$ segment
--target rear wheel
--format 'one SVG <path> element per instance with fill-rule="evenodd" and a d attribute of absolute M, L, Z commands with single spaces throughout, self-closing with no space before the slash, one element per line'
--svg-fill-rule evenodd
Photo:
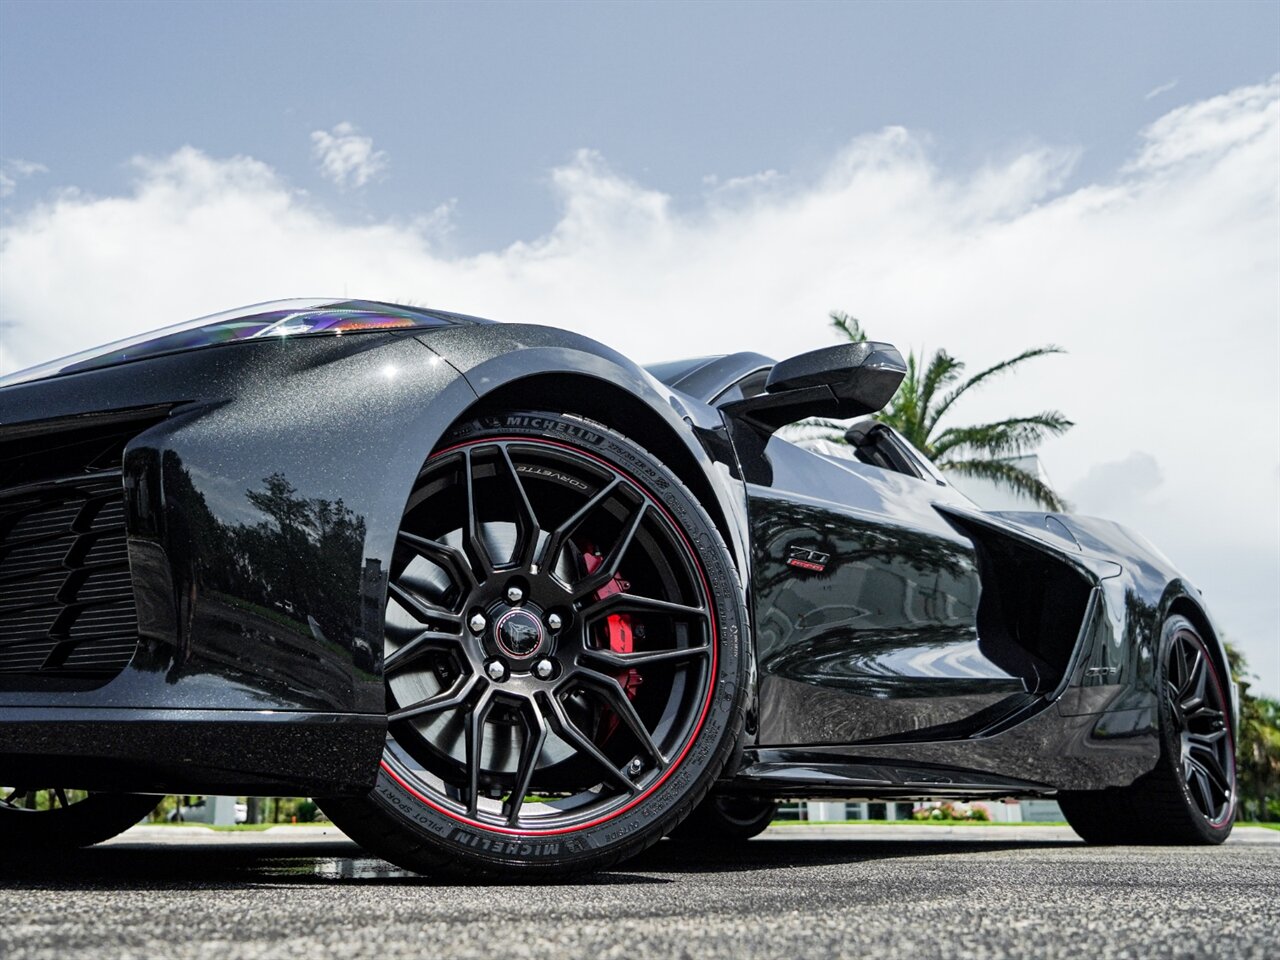
<path fill-rule="evenodd" d="M 0 787 L 0 850 L 15 847 L 37 847 L 41 849 L 70 849 L 99 843 L 121 833 L 141 820 L 157 806 L 160 797 L 129 794 L 90 793 L 61 788 L 38 789 L 22 787 Z"/>
<path fill-rule="evenodd" d="M 748 840 L 762 833 L 776 818 L 779 804 L 773 800 L 717 794 L 708 797 L 672 834 L 672 839 L 685 846 L 728 846 Z"/>
<path fill-rule="evenodd" d="M 327 800 L 324 808 L 343 830 L 372 851 L 411 870 L 496 875 L 561 874 L 596 869 L 639 851 L 671 830 L 705 795 L 736 743 L 742 721 L 745 613 L 731 558 L 705 512 L 681 482 L 654 457 L 610 429 L 564 415 L 515 413 L 463 425 L 427 461 L 406 509 L 389 575 L 384 662 L 389 730 L 377 786 L 362 800 Z"/>
<path fill-rule="evenodd" d="M 1062 792 L 1057 799 L 1071 827 L 1087 842 L 1109 844 L 1219 844 L 1230 834 L 1236 806 L 1236 772 L 1230 708 L 1225 686 L 1208 648 L 1190 621 L 1177 615 L 1165 623 L 1158 675 L 1161 757 L 1155 768 L 1129 787 L 1089 792 Z"/>

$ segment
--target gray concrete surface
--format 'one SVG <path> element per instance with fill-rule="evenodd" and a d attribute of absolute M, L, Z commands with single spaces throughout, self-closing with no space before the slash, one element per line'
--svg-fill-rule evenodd
<path fill-rule="evenodd" d="M 529 886 L 448 885 L 401 872 L 368 857 L 336 831 L 290 827 L 261 833 L 216 833 L 197 827 L 135 829 L 108 844 L 67 857 L 15 857 L 0 851 L 0 956 L 8 960 L 93 957 L 166 958 L 472 958 L 716 958 L 901 957 L 1044 958 L 1273 957 L 1280 955 L 1280 832 L 1242 828 L 1223 848 L 1086 848 L 1066 828 L 1038 827 L 786 826 L 733 851 L 701 856 L 668 841 L 624 866 L 573 884 Z"/>

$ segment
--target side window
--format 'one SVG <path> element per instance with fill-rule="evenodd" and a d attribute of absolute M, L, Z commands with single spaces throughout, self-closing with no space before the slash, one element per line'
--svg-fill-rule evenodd
<path fill-rule="evenodd" d="M 726 389 L 713 400 L 712 404 L 716 406 L 754 397 L 763 393 L 770 369 L 756 371 L 744 377 Z"/>
<path fill-rule="evenodd" d="M 866 420 L 855 424 L 845 434 L 859 461 L 887 470 L 924 480 L 942 481 L 931 469 L 927 471 L 915 451 L 890 428 L 873 420 Z"/>

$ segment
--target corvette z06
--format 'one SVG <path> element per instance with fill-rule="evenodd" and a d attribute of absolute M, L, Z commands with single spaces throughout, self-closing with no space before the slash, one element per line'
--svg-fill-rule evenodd
<path fill-rule="evenodd" d="M 783 797 L 898 800 L 1055 797 L 1080 836 L 1095 843 L 1219 843 L 1230 833 L 1235 807 L 1235 697 L 1220 640 L 1198 592 L 1146 540 L 1111 522 L 1064 514 L 980 510 L 899 435 L 873 418 L 904 378 L 903 357 L 888 343 L 841 344 L 779 361 L 744 352 L 643 367 L 576 333 L 368 301 L 271 302 L 174 326 L 18 373 L 0 380 L 0 785 L 0 850 L 83 845 L 111 837 L 146 815 L 162 794 L 308 795 L 369 851 L 412 870 L 506 877 L 564 875 L 607 866 L 673 833 L 675 843 L 731 842 L 761 831 Z M 812 416 L 853 421 L 844 444 L 789 442 L 778 431 Z"/>

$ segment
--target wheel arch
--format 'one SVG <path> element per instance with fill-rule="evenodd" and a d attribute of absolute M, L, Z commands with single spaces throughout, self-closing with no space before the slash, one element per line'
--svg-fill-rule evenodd
<path fill-rule="evenodd" d="M 666 463 L 706 510 L 730 550 L 744 583 L 749 581 L 744 487 L 739 480 L 730 482 L 700 439 L 693 422 L 714 411 L 687 409 L 684 402 L 650 377 L 638 364 L 601 343 L 575 333 L 551 327 L 503 323 L 441 329 L 419 336 L 419 340 L 458 371 L 476 396 L 464 409 L 449 411 L 449 427 L 469 417 L 517 405 L 579 415 L 618 429 Z"/>
<path fill-rule="evenodd" d="M 738 562 L 742 561 L 736 531 L 731 527 L 721 498 L 712 485 L 706 469 L 695 457 L 687 444 L 650 405 L 614 383 L 581 372 L 558 371 L 532 375 L 505 383 L 484 394 L 457 419 L 461 420 L 512 409 L 542 409 L 581 416 L 618 430 L 662 460 L 690 490 L 705 509 Z"/>
<path fill-rule="evenodd" d="M 1171 616 L 1181 616 L 1188 620 L 1200 635 L 1208 647 L 1213 658 L 1215 667 L 1223 678 L 1231 704 L 1234 733 L 1238 736 L 1239 716 L 1238 689 L 1231 672 L 1229 659 L 1223 642 L 1204 608 L 1184 590 L 1179 589 L 1168 603 L 1165 619 Z"/>

